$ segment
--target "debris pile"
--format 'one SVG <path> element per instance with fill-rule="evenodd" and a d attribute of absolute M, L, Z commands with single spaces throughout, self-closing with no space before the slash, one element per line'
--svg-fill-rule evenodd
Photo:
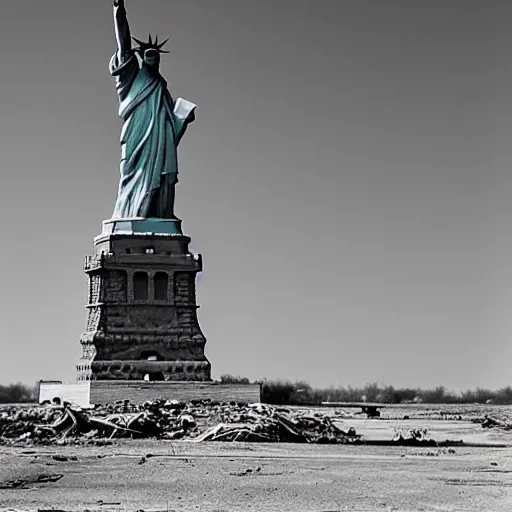
<path fill-rule="evenodd" d="M 0 444 L 104 444 L 114 438 L 154 438 L 171 440 L 188 439 L 198 442 L 213 441 L 276 442 L 340 444 L 358 441 L 360 437 L 353 428 L 343 431 L 326 413 L 294 410 L 269 406 L 264 404 L 222 403 L 203 400 L 184 402 L 173 400 L 159 399 L 138 404 L 122 401 L 108 406 L 85 409 L 66 403 L 61 406 L 33 407 L 27 408 L 10 407 L 0 411 Z"/>
<path fill-rule="evenodd" d="M 484 417 L 483 421 L 481 421 L 482 428 L 497 428 L 507 430 L 512 430 L 512 423 L 492 417 L 486 414 Z"/>
<path fill-rule="evenodd" d="M 260 404 L 257 404 L 237 421 L 231 423 L 220 423 L 206 431 L 195 440 L 200 441 L 234 441 L 312 443 L 327 444 L 340 444 L 357 441 L 360 437 L 352 427 L 344 431 L 336 425 L 328 415 L 319 413 L 296 412 L 292 414 L 288 409 L 281 410 Z"/>
<path fill-rule="evenodd" d="M 433 441 L 430 437 L 429 433 L 427 429 L 421 429 L 411 429 L 406 432 L 401 429 L 395 429 L 395 434 L 392 440 L 395 443 L 401 445 L 429 445 L 436 446 L 437 442 Z"/>

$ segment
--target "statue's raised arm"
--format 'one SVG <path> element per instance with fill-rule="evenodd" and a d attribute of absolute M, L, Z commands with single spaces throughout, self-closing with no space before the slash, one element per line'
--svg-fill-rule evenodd
<path fill-rule="evenodd" d="M 131 42 L 131 37 L 124 0 L 113 0 L 115 29 L 118 51 L 117 51 L 119 62 L 124 61 L 124 56 L 128 54 L 132 49 Z"/>

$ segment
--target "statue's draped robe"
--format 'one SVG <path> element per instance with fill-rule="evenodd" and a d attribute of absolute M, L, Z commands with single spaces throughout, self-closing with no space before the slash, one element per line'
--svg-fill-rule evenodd
<path fill-rule="evenodd" d="M 178 168 L 177 161 L 177 147 L 187 125 L 188 114 L 193 110 L 193 106 L 184 115 L 182 110 L 178 116 L 175 112 L 175 103 L 167 87 L 167 83 L 157 70 L 152 70 L 137 53 L 131 53 L 120 61 L 117 52 L 110 61 L 110 74 L 115 77 L 120 104 L 119 113 L 124 122 L 121 137 L 121 148 L 120 181 L 117 201 L 112 218 L 146 218 L 150 217 L 167 218 L 174 218 L 174 188 L 177 181 Z"/>

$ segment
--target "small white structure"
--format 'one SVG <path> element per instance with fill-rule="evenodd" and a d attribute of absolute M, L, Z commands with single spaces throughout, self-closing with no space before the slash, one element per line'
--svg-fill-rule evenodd
<path fill-rule="evenodd" d="M 90 381 L 71 383 L 65 383 L 53 381 L 39 381 L 39 403 L 48 402 L 52 403 L 55 399 L 59 399 L 61 403 L 68 402 L 85 408 L 91 406 L 90 401 Z"/>

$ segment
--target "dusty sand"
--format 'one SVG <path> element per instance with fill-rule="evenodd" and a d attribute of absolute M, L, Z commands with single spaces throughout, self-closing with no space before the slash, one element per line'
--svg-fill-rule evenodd
<path fill-rule="evenodd" d="M 456 447 L 451 450 L 436 448 L 323 445 L 167 442 L 119 440 L 107 447 L 0 448 L 0 510 L 16 509 L 21 510 L 53 509 L 68 511 L 100 511 L 117 510 L 231 512 L 248 510 L 286 512 L 384 511 L 469 511 L 510 512 L 512 508 L 512 448 L 478 448 Z M 438 421 L 428 425 L 423 420 L 422 425 L 434 429 L 434 439 L 462 439 L 474 442 L 512 442 L 512 433 L 498 433 L 467 422 Z M 410 427 L 420 425 L 387 420 L 357 420 L 354 426 L 368 437 L 387 439 L 397 426 Z M 21 478 L 28 482 L 23 488 L 5 489 L 7 482 Z M 40 475 L 63 475 L 57 482 L 35 482 Z M 52 458 L 56 454 L 78 460 L 57 461 Z"/>
<path fill-rule="evenodd" d="M 121 510 L 232 511 L 249 510 L 274 511 L 296 511 L 389 510 L 404 511 L 421 510 L 509 512 L 512 508 L 512 458 L 509 450 L 457 449 L 450 454 L 434 449 L 361 447 L 259 446 L 192 445 L 184 442 L 174 448 L 178 455 L 170 456 L 171 446 L 134 446 L 131 442 L 119 446 L 92 450 L 76 449 L 54 450 L 60 454 L 77 455 L 78 461 L 55 462 L 50 453 L 31 455 L 4 453 L 0 456 L 2 481 L 15 478 L 34 479 L 42 474 L 64 475 L 58 482 L 27 485 L 27 489 L 1 490 L 0 504 L 1 508 L 79 510 Z M 157 456 L 142 459 L 148 452 Z"/>

